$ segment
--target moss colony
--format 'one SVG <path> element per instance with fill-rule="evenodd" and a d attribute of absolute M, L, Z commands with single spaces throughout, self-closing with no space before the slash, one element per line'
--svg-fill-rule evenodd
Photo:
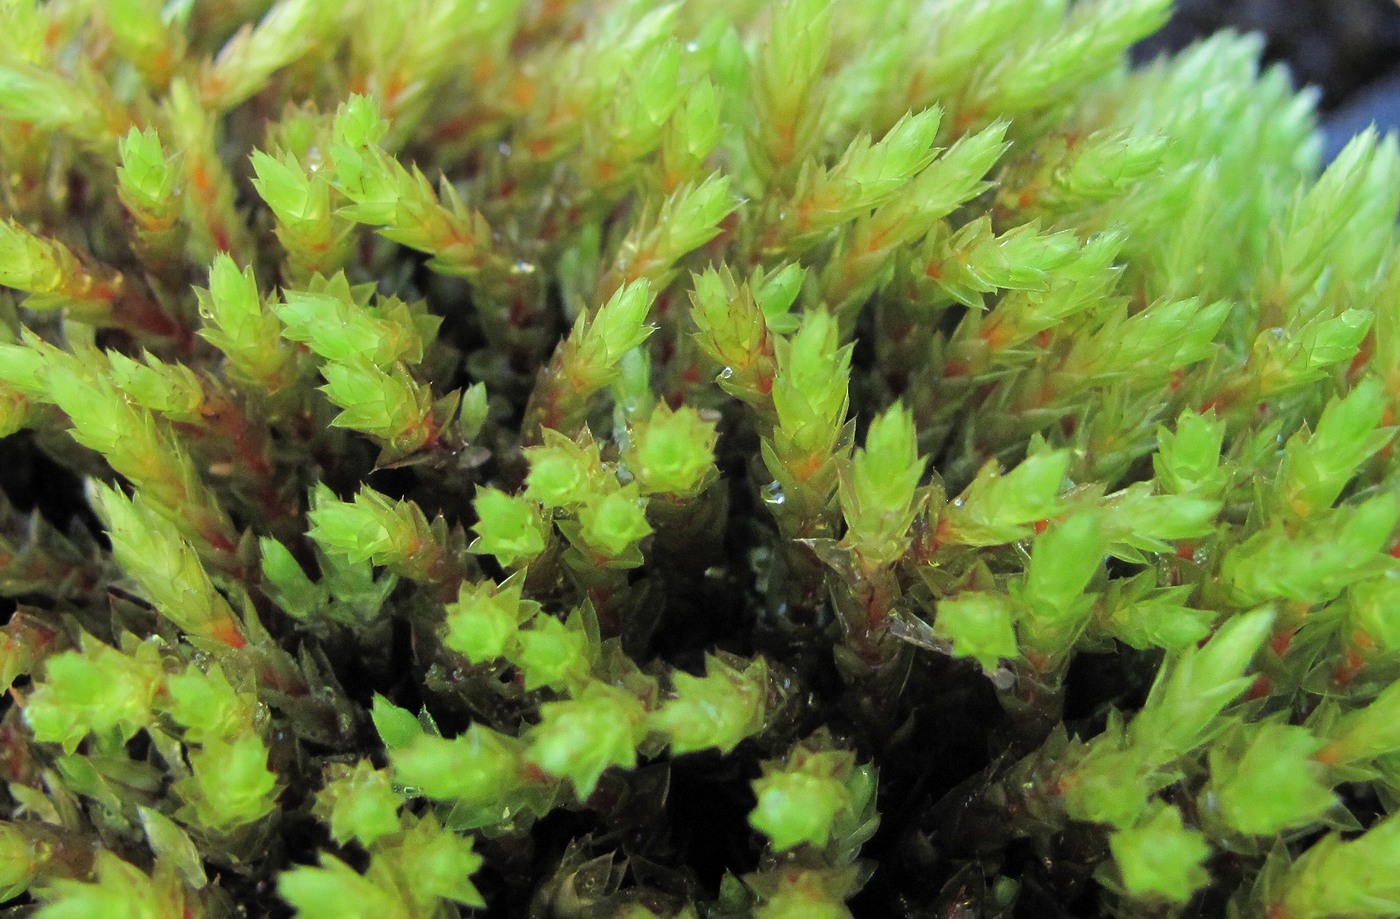
<path fill-rule="evenodd" d="M 1394 141 L 1364 134 L 1322 171 L 1311 99 L 1257 64 L 1258 41 L 1228 34 L 1134 72 L 1123 55 L 1170 13 L 1167 0 L 731 0 L 727 2 L 10 0 L 0 3 L 0 415 L 12 502 L 0 515 L 0 589 L 11 600 L 0 655 L 7 694 L 0 731 L 0 891 L 14 917 L 176 919 L 200 916 L 821 919 L 828 917 L 1387 917 L 1400 911 L 1400 469 L 1392 450 L 1400 391 L 1399 157 Z"/>

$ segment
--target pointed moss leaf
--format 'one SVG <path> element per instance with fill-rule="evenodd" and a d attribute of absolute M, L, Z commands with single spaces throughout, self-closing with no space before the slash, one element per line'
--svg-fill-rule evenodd
<path fill-rule="evenodd" d="M 420 910 L 426 910 L 438 904 L 422 902 L 428 898 L 440 898 L 473 907 L 485 907 L 485 901 L 470 879 L 483 865 L 483 857 L 475 852 L 472 838 L 444 829 L 430 816 L 415 825 L 405 834 L 393 856 L 398 875 L 411 880 L 413 900 L 418 901 Z"/>
<path fill-rule="evenodd" d="M 423 734 L 406 745 L 391 749 L 391 761 L 396 781 L 412 789 L 414 793 L 436 800 L 461 802 L 471 805 L 503 803 L 519 781 L 520 748 L 517 740 L 475 723 L 463 735 L 450 739 Z"/>
<path fill-rule="evenodd" d="M 206 320 L 198 334 L 225 354 L 238 374 L 270 392 L 278 391 L 294 380 L 296 363 L 293 349 L 281 338 L 282 324 L 264 305 L 252 269 L 240 270 L 231 257 L 221 252 L 210 267 L 208 291 L 196 290 L 201 316 Z"/>
<path fill-rule="evenodd" d="M 984 466 L 963 494 L 949 505 L 940 528 L 945 534 L 944 541 L 971 546 L 985 546 L 1011 542 L 1029 535 L 1035 522 L 1059 514 L 1061 507 L 1058 497 L 1069 466 L 1070 457 L 1067 451 L 1049 451 L 1030 456 L 1009 473 L 1002 475 L 993 463 Z"/>
<path fill-rule="evenodd" d="M 254 733 L 245 733 L 230 740 L 213 740 L 189 755 L 193 776 L 176 783 L 176 790 L 186 802 L 198 823 L 214 831 L 228 831 L 263 818 L 275 809 L 278 776 L 268 768 L 268 750 L 261 738 Z"/>
<path fill-rule="evenodd" d="M 908 531 L 918 507 L 916 492 L 925 467 L 925 460 L 919 456 L 913 415 L 900 403 L 873 420 L 867 433 L 864 447 L 856 452 L 849 475 L 841 479 L 841 501 L 848 528 L 845 540 L 873 564 L 889 564 L 902 555 L 908 543 Z"/>
<path fill-rule="evenodd" d="M 1282 482 L 1282 500 L 1287 508 L 1304 517 L 1331 506 L 1362 463 L 1391 440 L 1394 430 L 1380 427 L 1389 398 L 1380 382 L 1374 378 L 1363 379 L 1346 397 L 1332 400 L 1323 411 L 1312 434 L 1301 432 L 1291 437 L 1285 447 L 1284 465 L 1280 475 Z"/>
<path fill-rule="evenodd" d="M 667 493 L 680 498 L 694 498 L 719 476 L 714 464 L 714 451 L 717 440 L 716 421 L 703 419 L 695 409 L 688 406 L 673 411 L 662 402 L 645 422 L 636 422 L 631 429 L 628 448 L 623 457 L 643 494 Z"/>
<path fill-rule="evenodd" d="M 571 627 L 552 616 L 543 615 L 535 617 L 529 628 L 517 632 L 518 649 L 512 660 L 523 671 L 526 690 L 533 690 L 543 686 L 561 688 L 576 684 L 586 676 L 590 662 L 590 646 L 587 635 L 580 629 Z"/>
<path fill-rule="evenodd" d="M 789 333 L 796 330 L 796 323 L 785 329 L 779 327 L 790 315 L 791 310 L 801 292 L 806 275 L 805 269 L 800 264 L 790 263 L 765 275 L 757 267 L 748 283 L 754 298 L 772 330 L 779 332 Z"/>
<path fill-rule="evenodd" d="M 322 181 L 315 181 L 290 153 L 275 157 L 257 149 L 252 153 L 251 162 L 255 175 L 253 186 L 284 225 L 328 219 L 330 211 L 329 186 Z"/>
<path fill-rule="evenodd" d="M 504 655 L 515 646 L 520 624 L 539 612 L 539 603 L 522 599 L 523 582 L 518 573 L 499 585 L 487 581 L 474 584 L 465 582 L 460 586 L 457 602 L 448 605 L 443 642 L 449 648 L 462 654 L 473 664 L 484 663 Z"/>
<path fill-rule="evenodd" d="M 1400 573 L 1388 572 L 1381 577 L 1361 582 L 1350 586 L 1347 591 L 1351 621 L 1360 628 L 1363 634 L 1387 651 L 1400 650 L 1400 617 L 1396 617 L 1392 611 L 1400 607 Z"/>
<path fill-rule="evenodd" d="M 317 794 L 315 814 L 329 823 L 332 837 L 342 845 L 357 839 L 362 845 L 370 846 L 379 838 L 395 833 L 400 829 L 399 808 L 403 800 L 393 789 L 386 771 L 376 770 L 368 760 L 361 760 L 352 767 L 338 764 L 327 770 L 328 781 Z"/>
<path fill-rule="evenodd" d="M 754 781 L 757 804 L 750 816 L 750 824 L 768 836 L 775 851 L 783 851 L 804 843 L 820 847 L 829 841 L 836 814 L 850 804 L 846 786 L 835 777 L 812 775 L 802 772 L 778 771 L 764 776 Z"/>
<path fill-rule="evenodd" d="M 618 378 L 623 356 L 645 341 L 655 329 L 645 321 L 654 298 L 653 286 L 645 279 L 639 279 L 620 288 L 591 317 L 581 314 L 575 324 L 568 339 L 561 345 L 556 360 L 562 359 L 562 374 L 569 389 L 568 398 L 582 399 L 609 385 Z"/>
<path fill-rule="evenodd" d="M 84 881 L 59 876 L 44 890 L 43 899 L 46 904 L 35 913 L 48 919 L 83 919 L 100 916 L 116 919 L 170 919 L 191 913 L 199 908 L 197 899 L 188 898 L 180 880 L 173 874 L 159 872 L 155 878 L 107 850 L 99 850 L 94 858 L 95 870 Z"/>
<path fill-rule="evenodd" d="M 1276 898 L 1268 907 L 1268 911 L 1294 919 L 1321 919 L 1325 917 L 1344 916 L 1359 919 L 1381 919 L 1400 913 L 1400 876 L 1392 868 L 1400 857 L 1400 817 L 1391 815 L 1380 820 L 1364 833 L 1346 841 L 1334 833 L 1315 843 L 1288 869 L 1274 889 Z"/>
<path fill-rule="evenodd" d="M 1158 481 L 1168 490 L 1174 493 L 1198 493 L 1205 497 L 1217 496 L 1228 481 L 1228 471 L 1221 467 L 1221 454 L 1226 424 L 1212 415 L 1202 415 L 1186 410 L 1177 420 L 1174 431 L 1163 427 L 1158 429 L 1158 452 L 1153 456 L 1154 467 Z"/>
<path fill-rule="evenodd" d="M 300 919 L 382 919 L 407 915 L 399 896 L 392 887 L 384 888 L 329 854 L 321 853 L 319 867 L 301 865 L 284 872 L 278 878 L 278 894 L 295 909 Z"/>
<path fill-rule="evenodd" d="M 585 800 L 591 795 L 604 771 L 613 765 L 631 769 L 636 763 L 637 745 L 645 735 L 646 712 L 640 701 L 628 693 L 602 683 L 592 683 L 574 699 L 546 703 L 541 706 L 542 721 L 529 732 L 526 758 L 550 776 L 571 781 L 580 799 Z"/>
<path fill-rule="evenodd" d="M 0 379 L 20 392 L 30 396 L 44 398 L 47 394 L 48 388 L 43 378 L 47 367 L 47 362 L 42 352 L 36 348 L 10 343 L 0 344 Z"/>
<path fill-rule="evenodd" d="M 1018 657 L 1018 648 L 1013 623 L 1012 599 L 1005 595 L 982 592 L 965 592 L 946 599 L 939 603 L 934 624 L 934 635 L 953 641 L 953 656 L 974 658 L 987 673 L 995 669 L 1000 659 Z"/>
<path fill-rule="evenodd" d="M 1141 557 L 1135 550 L 1154 552 L 1169 552 L 1175 548 L 1175 541 L 1206 536 L 1213 532 L 1222 506 L 1221 501 L 1199 496 L 1176 494 L 1151 494 L 1151 483 L 1137 483 L 1106 498 L 1103 505 L 1108 512 L 1104 517 L 1105 527 L 1111 539 L 1109 550 L 1114 555 L 1136 561 Z"/>
<path fill-rule="evenodd" d="M 236 647 L 244 645 L 243 629 L 225 596 L 217 591 L 198 552 L 144 497 L 144 491 L 131 498 L 104 484 L 95 484 L 96 510 L 107 526 L 114 557 L 138 583 L 163 616 L 194 637 Z"/>
<path fill-rule="evenodd" d="M 1190 585 L 1155 590 L 1155 577 L 1134 579 L 1123 591 L 1113 589 L 1117 581 L 1110 584 L 1108 604 L 1111 610 L 1104 623 L 1111 635 L 1132 647 L 1142 650 L 1153 647 L 1180 652 L 1209 635 L 1217 616 L 1213 611 L 1193 608 L 1187 605 L 1187 600 L 1195 591 Z"/>
<path fill-rule="evenodd" d="M 1349 309 L 1334 317 L 1320 318 L 1310 322 L 1290 338 L 1286 338 L 1276 349 L 1268 347 L 1273 340 L 1264 339 L 1265 345 L 1257 349 L 1270 355 L 1273 373 L 1265 378 L 1268 385 L 1263 394 L 1272 395 L 1323 378 L 1327 369 L 1351 360 L 1355 357 L 1374 317 L 1363 310 Z"/>
<path fill-rule="evenodd" d="M 61 744 L 70 754 L 89 733 L 103 733 L 115 729 L 126 740 L 152 721 L 152 704 L 163 683 L 162 669 L 151 645 L 142 645 L 147 650 L 132 654 L 126 654 L 94 640 L 85 641 L 82 651 L 67 651 L 49 658 L 46 663 L 43 678 L 29 695 L 23 713 L 37 741 Z"/>
<path fill-rule="evenodd" d="M 1098 514 L 1080 513 L 1070 516 L 1062 522 L 1050 526 L 1034 539 L 1023 597 L 1034 607 L 1037 617 L 1058 619 L 1072 614 L 1090 582 L 1102 565 L 1108 540 Z"/>
<path fill-rule="evenodd" d="M 383 696 L 375 693 L 370 714 L 376 730 L 385 748 L 392 752 L 406 747 L 425 733 L 422 724 L 410 711 L 393 705 Z"/>
<path fill-rule="evenodd" d="M 505 568 L 513 568 L 531 562 L 544 551 L 548 535 L 547 524 L 534 503 L 522 495 L 513 496 L 494 488 L 482 487 L 477 490 L 475 508 L 478 519 L 473 528 L 479 537 L 471 543 L 470 552 L 493 555 Z"/>
<path fill-rule="evenodd" d="M 527 448 L 525 453 L 530 465 L 526 480 L 525 496 L 540 503 L 547 508 L 560 508 L 585 501 L 591 494 L 604 489 L 608 475 L 603 469 L 597 445 L 590 437 L 585 440 L 575 441 L 549 428 L 542 432 L 543 445 Z"/>
<path fill-rule="evenodd" d="M 422 510 L 412 501 L 397 501 L 369 487 L 362 487 L 351 502 L 341 501 L 322 484 L 313 491 L 312 508 L 308 516 L 313 526 L 307 534 L 329 553 L 340 555 L 353 564 L 371 561 L 375 564 L 392 566 L 410 576 L 422 579 L 426 576 L 422 569 L 425 558 L 430 558 L 436 550 L 436 539 Z"/>
<path fill-rule="evenodd" d="M 824 93 L 819 78 L 827 60 L 832 40 L 829 4 L 821 0 L 787 0 L 775 8 L 767 34 L 749 68 L 748 90 L 749 118 L 754 127 L 746 136 L 750 154 L 767 174 L 801 161 L 817 141 Z"/>
<path fill-rule="evenodd" d="M 973 309 L 983 309 L 983 295 L 996 290 L 1045 290 L 1055 269 L 1071 260 L 1078 246 L 1078 239 L 1069 232 L 1041 234 L 1037 220 L 1013 228 L 995 237 L 990 218 L 984 217 L 968 223 L 954 233 L 944 221 L 936 225 L 913 268 L 915 278 L 922 284 L 929 278 L 948 296 Z"/>
<path fill-rule="evenodd" d="M 933 221 L 945 216 L 986 188 L 985 178 L 992 167 L 1008 148 L 1005 137 L 1008 126 L 1007 122 L 996 122 L 973 134 L 965 134 L 931 163 L 912 184 L 907 202 L 899 203 L 900 217 L 908 210 L 914 219 L 931 225 Z"/>
<path fill-rule="evenodd" d="M 35 880 L 40 863 L 32 849 L 30 840 L 24 831 L 10 823 L 0 824 L 0 895 L 8 899 L 15 898 L 26 892 Z M 194 854 L 197 864 L 199 855 L 195 850 Z"/>
<path fill-rule="evenodd" d="M 415 381 L 401 364 L 396 364 L 387 372 L 364 359 L 354 358 L 342 363 L 326 364 L 321 371 L 327 383 L 319 388 L 342 412 L 330 423 L 334 426 L 359 431 L 377 438 L 400 455 L 408 455 L 423 447 L 434 434 L 431 390 Z"/>
<path fill-rule="evenodd" d="M 1295 532 L 1278 520 L 1233 548 L 1222 563 L 1221 577 L 1239 603 L 1253 604 L 1275 599 L 1294 600 L 1311 604 L 1332 600 L 1351 584 L 1390 569 L 1389 559 L 1383 554 L 1400 519 L 1400 498 L 1382 493 L 1358 506 L 1341 508 L 1317 516 Z"/>
<path fill-rule="evenodd" d="M 770 333 L 796 331 L 799 322 L 792 314 L 784 313 L 779 324 L 772 324 L 760 307 L 750 286 L 738 284 L 728 267 L 720 270 L 710 269 L 692 276 L 693 288 L 690 295 L 693 305 L 691 315 L 697 329 L 695 339 L 703 351 L 718 365 L 729 368 L 730 374 L 720 382 L 731 382 L 736 374 L 752 374 L 761 361 L 771 361 L 772 343 Z"/>
<path fill-rule="evenodd" d="M 1157 762 L 1165 763 L 1196 748 L 1216 725 L 1220 713 L 1245 690 L 1252 679 L 1246 675 L 1247 667 L 1273 627 L 1274 612 L 1267 608 L 1234 616 L 1223 624 L 1204 646 L 1190 648 L 1163 666 L 1142 709 L 1133 719 L 1129 727 L 1129 735 L 1134 745 Z"/>
<path fill-rule="evenodd" d="M 1400 682 L 1393 682 L 1387 686 L 1368 704 L 1346 713 L 1331 724 L 1328 731 L 1329 741 L 1319 759 L 1331 764 L 1344 764 L 1368 761 L 1400 750 Z"/>
<path fill-rule="evenodd" d="M 765 893 L 763 901 L 753 912 L 754 919 L 851 919 L 852 913 L 845 901 L 851 897 L 859 886 L 855 866 L 823 870 L 809 869 L 779 871 L 776 879 L 759 875 L 757 879 L 766 882 L 771 889 Z"/>
<path fill-rule="evenodd" d="M 260 537 L 259 542 L 261 568 L 272 598 L 289 615 L 298 619 L 304 619 L 313 614 L 327 598 L 325 592 L 308 577 L 298 561 L 282 543 L 271 537 Z"/>
<path fill-rule="evenodd" d="M 735 208 L 737 204 L 731 191 L 729 177 L 715 172 L 694 188 L 682 187 L 664 203 L 658 223 L 661 229 L 657 243 L 657 263 L 669 266 L 686 254 L 710 241 L 720 232 L 720 224 Z M 657 271 L 658 277 L 669 278 L 669 272 Z"/>
<path fill-rule="evenodd" d="M 808 313 L 797 332 L 778 353 L 778 375 L 773 385 L 772 398 L 780 423 L 799 445 L 819 444 L 832 439 L 832 433 L 843 422 L 848 401 L 847 384 L 850 367 L 850 348 L 839 346 L 839 332 L 835 318 L 825 311 Z"/>
<path fill-rule="evenodd" d="M 635 484 L 594 498 L 579 508 L 578 515 L 582 537 L 587 545 L 598 550 L 610 559 L 622 558 L 644 538 L 653 531 L 646 518 L 647 499 L 640 497 Z"/>
<path fill-rule="evenodd" d="M 763 775 L 752 782 L 757 802 L 749 818 L 750 824 L 769 837 L 773 850 L 779 852 L 804 844 L 823 847 L 830 841 L 839 821 L 854 811 L 853 791 L 863 783 L 859 780 L 853 783 L 854 757 L 850 751 L 814 749 L 806 744 L 799 744 L 782 764 L 765 762 Z"/>
<path fill-rule="evenodd" d="M 1125 193 L 1133 184 L 1161 168 L 1169 138 L 1161 135 L 1135 135 L 1122 132 L 1095 132 L 1075 145 L 1072 157 L 1055 171 L 1051 194 L 1058 206 L 1066 209 L 1075 205 L 1111 199 Z"/>
<path fill-rule="evenodd" d="M 1213 748 L 1211 759 L 1211 800 L 1231 828 L 1245 835 L 1272 836 L 1286 829 L 1306 825 L 1320 819 L 1337 801 L 1328 785 L 1323 782 L 1323 766 L 1313 757 L 1325 744 L 1305 728 L 1281 724 L 1266 724 L 1255 731 L 1238 756 L 1220 747 Z"/>
<path fill-rule="evenodd" d="M 1126 890 L 1135 897 L 1164 900 L 1182 904 L 1209 881 L 1209 877 L 1202 864 L 1211 850 L 1202 833 L 1184 827 L 1180 811 L 1164 804 L 1136 826 L 1116 831 L 1110 839 L 1110 847 Z"/>
<path fill-rule="evenodd" d="M 239 693 L 230 682 L 220 664 L 214 663 L 204 668 L 192 663 L 181 672 L 168 675 L 166 682 L 166 692 L 160 701 L 159 708 L 183 728 L 188 741 L 202 743 L 236 735 L 252 729 L 258 706 L 255 698 L 248 694 Z"/>
<path fill-rule="evenodd" d="M 1154 766 L 1146 752 L 1133 748 L 1117 749 L 1113 741 L 1119 739 L 1112 734 L 1104 734 L 1104 740 L 1090 746 L 1088 754 L 1077 764 L 1061 784 L 1065 788 L 1063 799 L 1066 813 L 1076 819 L 1121 828 L 1133 827 L 1148 804 L 1148 797 L 1153 787 Z"/>
<path fill-rule="evenodd" d="M 790 241 L 785 248 L 791 254 L 796 254 L 832 230 L 888 201 L 934 158 L 932 145 L 941 119 L 941 111 L 933 108 L 902 117 L 879 142 L 873 143 L 868 135 L 860 135 L 851 143 L 835 165 L 820 171 L 804 167 L 794 201 L 787 210 L 785 223 Z"/>
<path fill-rule="evenodd" d="M 758 732 L 763 726 L 766 669 L 761 659 L 742 672 L 713 657 L 709 657 L 705 677 L 695 677 L 679 671 L 673 677 L 674 695 L 649 717 L 651 728 L 668 736 L 672 753 L 678 755 L 711 747 L 727 753 L 744 739 Z"/>
<path fill-rule="evenodd" d="M 155 130 L 149 127 L 142 131 L 133 126 L 117 147 L 122 166 L 118 170 L 118 192 L 124 204 L 149 228 L 165 228 L 166 221 L 173 222 L 179 211 L 179 200 L 176 192 L 179 180 L 177 161 L 167 155 Z"/>
<path fill-rule="evenodd" d="M 332 16 L 314 0 L 282 0 L 274 4 L 254 27 L 241 29 L 223 47 L 206 69 L 200 90 L 206 104 L 227 109 L 252 96 L 275 71 L 302 57 L 314 44 Z"/>
<path fill-rule="evenodd" d="M 138 810 L 143 830 L 154 855 L 164 863 L 173 867 L 193 889 L 201 889 L 208 884 L 208 879 L 199 850 L 186 831 L 167 816 L 149 807 L 139 806 Z"/>

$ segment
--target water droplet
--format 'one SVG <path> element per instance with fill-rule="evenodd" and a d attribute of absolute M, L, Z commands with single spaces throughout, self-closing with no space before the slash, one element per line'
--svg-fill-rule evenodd
<path fill-rule="evenodd" d="M 498 144 L 498 153 L 503 157 L 509 157 L 512 153 L 512 148 L 510 144 L 506 142 L 502 142 Z"/>
<path fill-rule="evenodd" d="M 517 276 L 524 275 L 531 275 L 535 273 L 537 268 L 534 264 L 523 260 L 517 260 L 512 267 L 512 273 Z"/>
<path fill-rule="evenodd" d="M 735 375 L 732 367 L 726 367 L 719 373 L 719 380 L 729 380 Z"/>
<path fill-rule="evenodd" d="M 778 507 L 785 504 L 785 495 L 780 483 L 774 481 L 764 488 L 763 493 L 763 499 L 767 505 Z"/>
<path fill-rule="evenodd" d="M 693 53 L 697 52 L 699 48 L 698 42 L 693 40 L 687 42 L 684 49 L 688 52 Z"/>

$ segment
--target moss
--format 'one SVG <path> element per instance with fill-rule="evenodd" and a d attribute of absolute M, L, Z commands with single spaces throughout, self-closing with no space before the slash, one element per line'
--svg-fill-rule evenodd
<path fill-rule="evenodd" d="M 1310 99 L 1258 64 L 1258 40 L 1228 34 L 1134 70 L 1124 52 L 1165 21 L 1166 0 L 823 3 L 478 2 L 16 3 L 0 7 L 0 434 L 30 480 L 63 489 L 0 508 L 0 590 L 13 604 L 4 632 L 0 889 L 20 914 L 375 916 L 740 917 L 1019 915 L 1378 917 L 1400 913 L 1395 597 L 1400 499 L 1392 447 L 1400 390 L 1397 144 L 1366 132 L 1323 171 Z"/>

